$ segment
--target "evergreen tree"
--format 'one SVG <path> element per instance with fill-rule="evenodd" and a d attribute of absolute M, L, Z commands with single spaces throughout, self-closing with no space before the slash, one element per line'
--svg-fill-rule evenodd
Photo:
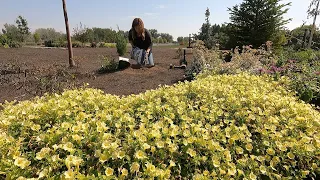
<path fill-rule="evenodd" d="M 209 19 L 210 15 L 210 11 L 209 8 L 207 8 L 205 14 L 205 23 L 203 23 L 202 28 L 201 26 L 200 32 L 196 37 L 197 39 L 202 40 L 205 44 L 205 46 L 209 49 L 210 49 L 214 46 L 215 42 L 214 37 L 213 39 L 212 28 Z"/>
<path fill-rule="evenodd" d="M 200 40 L 204 41 L 208 39 L 209 39 L 210 35 L 210 31 L 211 25 L 209 21 L 210 12 L 209 8 L 207 8 L 205 14 L 205 23 L 203 23 L 202 27 L 201 27 L 199 35 L 196 37 Z"/>
<path fill-rule="evenodd" d="M 230 39 L 232 47 L 246 45 L 251 45 L 256 48 L 260 46 L 266 42 L 266 41 L 271 40 L 273 36 L 277 34 L 282 30 L 284 25 L 288 23 L 291 19 L 284 19 L 283 16 L 288 10 L 287 6 L 290 6 L 291 3 L 280 4 L 282 0 L 244 0 L 240 5 L 236 5 L 229 9 L 231 17 L 230 18 L 232 27 L 230 29 Z M 277 44 L 279 42 L 273 42 Z"/>
<path fill-rule="evenodd" d="M 19 30 L 20 37 L 20 41 L 23 42 L 25 41 L 26 36 L 30 34 L 30 28 L 28 27 L 28 23 L 26 19 L 21 16 L 18 16 L 17 20 L 16 18 L 16 23 Z"/>

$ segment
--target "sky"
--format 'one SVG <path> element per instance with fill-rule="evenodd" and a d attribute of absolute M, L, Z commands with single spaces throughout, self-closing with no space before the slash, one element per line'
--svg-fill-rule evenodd
<path fill-rule="evenodd" d="M 205 20 L 205 11 L 208 6 L 211 12 L 210 21 L 212 24 L 229 22 L 229 15 L 228 8 L 241 3 L 242 0 L 149 0 L 132 1 L 124 0 L 66 0 L 70 26 L 71 30 L 81 23 L 89 27 L 96 27 L 117 29 L 117 25 L 122 30 L 129 30 L 131 26 L 132 20 L 136 17 L 140 17 L 144 21 L 146 29 L 157 29 L 159 32 L 172 34 L 175 40 L 179 36 L 187 36 L 193 33 L 197 33 Z M 0 21 L 0 29 L 5 23 L 14 24 L 16 18 L 20 15 L 26 18 L 32 31 L 38 28 L 54 28 L 58 31 L 65 32 L 64 18 L 61 0 L 1 0 Z M 289 12 L 284 16 L 293 20 L 286 26 L 290 29 L 300 26 L 305 21 L 311 24 L 311 19 L 307 20 L 307 11 L 310 0 L 283 0 L 283 2 L 292 2 Z"/>

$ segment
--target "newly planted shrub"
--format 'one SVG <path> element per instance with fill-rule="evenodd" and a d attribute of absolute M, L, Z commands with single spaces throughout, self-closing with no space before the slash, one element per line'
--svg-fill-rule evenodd
<path fill-rule="evenodd" d="M 101 63 L 102 63 L 101 67 L 98 71 L 99 74 L 108 73 L 116 71 L 118 68 L 118 62 L 113 58 L 111 58 L 107 56 L 101 56 Z"/>
<path fill-rule="evenodd" d="M 189 83 L 181 83 L 171 87 L 164 87 L 138 95 L 134 95 L 123 98 L 103 94 L 101 90 L 88 89 L 68 91 L 61 94 L 50 95 L 30 101 L 21 102 L 16 105 L 6 104 L 0 114 L 0 179 L 34 178 L 51 179 L 173 179 L 302 179 L 308 176 L 315 178 L 320 169 L 320 114 L 309 105 L 299 101 L 280 85 L 289 83 L 283 78 L 276 82 L 264 75 L 260 77 L 245 74 L 212 76 L 198 79 Z"/>
<path fill-rule="evenodd" d="M 123 56 L 127 51 L 127 42 L 124 36 L 124 35 L 119 32 L 117 36 L 116 46 L 117 50 L 117 53 L 120 55 L 118 56 Z"/>

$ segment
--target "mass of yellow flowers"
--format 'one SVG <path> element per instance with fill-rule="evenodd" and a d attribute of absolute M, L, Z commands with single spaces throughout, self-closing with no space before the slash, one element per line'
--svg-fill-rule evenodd
<path fill-rule="evenodd" d="M 243 73 L 235 75 L 211 75 L 189 82 L 181 83 L 171 86 L 163 86 L 138 95 L 123 97 L 105 94 L 101 90 L 89 89 L 68 90 L 61 94 L 46 95 L 29 101 L 5 103 L 0 113 L 0 179 L 157 179 L 243 179 L 252 180 L 265 178 L 276 179 L 301 179 L 318 175 L 320 171 L 320 113 L 310 105 L 299 100 L 285 86 L 289 83 L 286 77 L 274 82 L 269 76 L 256 76 Z"/>

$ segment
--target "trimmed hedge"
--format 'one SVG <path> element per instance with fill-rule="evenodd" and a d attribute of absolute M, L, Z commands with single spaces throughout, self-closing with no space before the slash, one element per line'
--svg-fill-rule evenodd
<path fill-rule="evenodd" d="M 180 83 L 170 87 L 166 86 L 137 95 L 133 95 L 122 98 L 110 95 L 104 95 L 101 90 L 87 89 L 67 91 L 60 95 L 49 95 L 30 101 L 21 102 L 16 105 L 6 104 L 0 114 L 0 178 L 15 179 L 33 178 L 54 179 L 64 178 L 69 179 L 133 179 L 144 178 L 175 179 L 179 178 L 196 179 L 269 179 L 301 179 L 307 177 L 315 177 L 319 173 L 320 159 L 320 113 L 314 110 L 312 106 L 299 100 L 282 86 L 290 84 L 285 78 L 275 82 L 268 76 L 256 76 L 244 74 L 236 75 L 218 75 L 201 78 L 191 82 Z"/>

